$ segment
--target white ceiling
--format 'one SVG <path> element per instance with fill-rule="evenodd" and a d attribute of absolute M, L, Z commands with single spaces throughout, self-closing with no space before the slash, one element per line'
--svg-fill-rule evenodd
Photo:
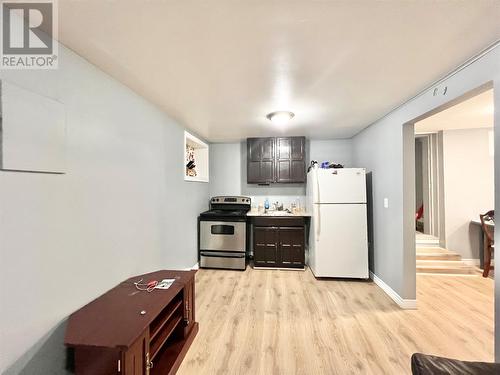
<path fill-rule="evenodd" d="M 415 132 L 422 133 L 436 132 L 442 130 L 482 128 L 493 128 L 494 124 L 494 104 L 493 89 L 487 91 L 440 112 L 416 123 L 415 124 Z"/>
<path fill-rule="evenodd" d="M 147 0 L 59 0 L 59 36 L 63 43 L 167 112 L 171 117 L 210 141 L 237 140 L 248 136 L 290 134 L 319 138 L 350 137 L 484 48 L 500 39 L 500 1 L 479 0 L 455 1 L 354 0 L 350 1 L 306 0 Z M 286 127 L 278 128 L 265 118 L 266 114 L 276 110 L 291 110 L 297 115 Z"/>

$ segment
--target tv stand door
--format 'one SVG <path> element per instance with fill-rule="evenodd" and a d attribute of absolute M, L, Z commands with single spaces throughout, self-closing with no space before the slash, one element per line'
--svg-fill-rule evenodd
<path fill-rule="evenodd" d="M 123 364 L 123 368 L 122 373 L 125 375 L 144 375 L 149 373 L 149 333 L 147 329 L 127 350 L 124 354 Z"/>

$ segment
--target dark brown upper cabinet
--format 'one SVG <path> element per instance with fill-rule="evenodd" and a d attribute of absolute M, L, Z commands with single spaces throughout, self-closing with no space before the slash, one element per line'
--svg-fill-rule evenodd
<path fill-rule="evenodd" d="M 285 137 L 271 138 L 247 138 L 247 183 L 265 184 L 276 183 L 301 183 L 305 182 L 305 137 Z"/>
<path fill-rule="evenodd" d="M 249 138 L 247 141 L 247 183 L 272 183 L 275 179 L 275 170 L 274 166 L 275 152 L 275 143 L 274 138 Z"/>

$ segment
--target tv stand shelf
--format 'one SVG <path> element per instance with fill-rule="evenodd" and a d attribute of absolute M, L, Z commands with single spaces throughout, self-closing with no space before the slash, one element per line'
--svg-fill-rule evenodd
<path fill-rule="evenodd" d="M 194 281 L 195 271 L 168 271 L 164 270 L 133 277 L 123 282 L 71 315 L 66 330 L 65 344 L 74 350 L 74 370 L 76 374 L 93 375 L 109 374 L 130 375 L 160 375 L 175 374 L 198 331 L 198 324 L 195 320 Z M 134 283 L 142 279 L 146 281 L 168 279 L 176 279 L 169 289 L 165 290 L 156 289 L 151 292 L 137 290 Z"/>

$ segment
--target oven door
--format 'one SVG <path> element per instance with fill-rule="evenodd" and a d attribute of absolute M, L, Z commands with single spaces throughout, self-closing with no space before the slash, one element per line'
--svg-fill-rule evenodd
<path fill-rule="evenodd" d="M 227 251 L 246 252 L 246 222 L 214 221 L 208 221 L 200 220 L 200 250 Z"/>

